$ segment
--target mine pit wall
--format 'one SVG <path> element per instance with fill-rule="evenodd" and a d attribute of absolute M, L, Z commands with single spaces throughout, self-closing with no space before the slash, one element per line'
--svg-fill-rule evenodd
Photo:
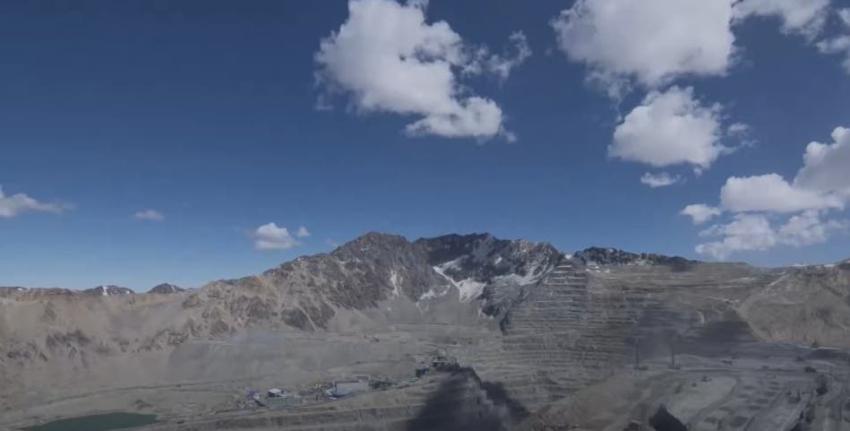
<path fill-rule="evenodd" d="M 588 275 L 585 269 L 569 262 L 564 262 L 539 284 L 529 291 L 528 296 L 505 317 L 504 334 L 500 347 L 477 358 L 474 366 L 486 378 L 500 379 L 510 393 L 530 409 L 564 397 L 573 391 L 609 376 L 611 371 L 624 365 L 631 356 L 627 340 L 633 335 L 637 309 L 629 300 L 643 305 L 644 298 L 624 296 L 613 297 L 603 292 L 592 292 L 588 287 Z"/>
<path fill-rule="evenodd" d="M 503 383 L 509 394 L 530 410 L 565 397 L 572 392 L 610 377 L 617 370 L 651 359 L 671 358 L 671 349 L 676 355 L 688 353 L 722 356 L 737 351 L 739 347 L 756 341 L 747 325 L 726 304 L 704 311 L 678 297 L 687 294 L 688 285 L 696 285 L 701 281 L 699 273 L 676 272 L 670 284 L 644 283 L 639 280 L 620 283 L 616 277 L 595 274 L 580 264 L 565 260 L 539 284 L 527 290 L 527 296 L 509 311 L 502 324 L 504 334 L 498 347 L 478 352 L 463 360 L 475 368 L 484 378 Z"/>

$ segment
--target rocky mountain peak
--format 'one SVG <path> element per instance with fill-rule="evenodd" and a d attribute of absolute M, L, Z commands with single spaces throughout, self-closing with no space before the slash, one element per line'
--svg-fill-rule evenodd
<path fill-rule="evenodd" d="M 282 313 L 286 322 L 299 327 L 322 327 L 335 313 L 335 309 L 364 309 L 376 307 L 379 302 L 398 297 L 404 297 L 415 302 L 433 288 L 447 289 L 449 283 L 428 265 L 426 254 L 402 236 L 377 233 L 368 233 L 342 245 L 329 253 L 298 258 L 265 272 L 261 276 L 216 283 L 242 295 L 255 295 L 262 291 L 272 301 L 284 300 Z M 273 309 L 281 305 L 276 303 L 269 306 Z"/>
<path fill-rule="evenodd" d="M 546 243 L 536 243 L 524 240 L 502 240 L 486 234 L 452 235 L 419 239 L 415 243 L 427 256 L 429 265 L 438 273 L 447 279 L 458 289 L 461 301 L 477 300 L 481 301 L 481 309 L 486 315 L 499 316 L 522 296 L 524 289 L 537 283 L 553 270 L 564 257 L 558 250 Z"/>
<path fill-rule="evenodd" d="M 591 247 L 573 254 L 573 259 L 581 262 L 586 265 L 661 265 L 670 266 L 676 268 L 684 268 L 699 262 L 676 256 L 668 256 L 651 253 L 634 253 L 612 248 Z"/>
<path fill-rule="evenodd" d="M 386 253 L 400 252 L 412 250 L 412 245 L 405 237 L 398 235 L 374 232 L 370 232 L 354 239 L 344 244 L 331 252 L 333 256 L 344 259 L 352 259 L 363 258 L 368 259 L 379 258 Z"/>
<path fill-rule="evenodd" d="M 424 250 L 428 257 L 429 263 L 441 272 L 456 281 L 470 279 L 488 283 L 499 277 L 512 276 L 516 277 L 518 282 L 531 283 L 556 265 L 563 257 L 561 253 L 548 243 L 537 243 L 525 240 L 500 240 L 489 234 L 477 234 L 459 235 L 455 234 L 417 240 L 415 244 Z"/>
<path fill-rule="evenodd" d="M 136 293 L 129 288 L 113 285 L 101 285 L 93 288 L 83 290 L 81 293 L 88 295 L 105 296 L 124 295 L 128 295 Z"/>
<path fill-rule="evenodd" d="M 173 284 L 167 283 L 162 283 L 150 289 L 147 293 L 152 294 L 171 294 L 183 292 L 186 290 L 182 288 Z"/>

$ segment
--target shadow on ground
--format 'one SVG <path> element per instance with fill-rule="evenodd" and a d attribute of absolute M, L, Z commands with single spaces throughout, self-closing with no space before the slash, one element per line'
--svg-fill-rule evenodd
<path fill-rule="evenodd" d="M 472 368 L 464 368 L 454 372 L 427 401 L 419 415 L 408 423 L 407 431 L 494 431 L 507 430 L 512 425 L 527 417 L 529 413 L 522 404 L 510 398 L 502 385 L 498 383 L 483 382 Z"/>

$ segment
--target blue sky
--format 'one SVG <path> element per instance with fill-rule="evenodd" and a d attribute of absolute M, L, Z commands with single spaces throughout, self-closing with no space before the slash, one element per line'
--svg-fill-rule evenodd
<path fill-rule="evenodd" d="M 848 168 L 850 110 L 850 48 L 841 44 L 850 34 L 850 5 L 847 1 L 747 0 L 735 7 L 723 0 L 695 14 L 675 6 L 681 0 L 481 1 L 396 2 L 387 0 L 300 2 L 260 1 L 103 1 L 63 2 L 8 1 L 0 5 L 0 150 L 0 285 L 84 287 L 110 283 L 143 290 L 164 281 L 193 287 L 214 279 L 256 273 L 299 255 L 321 252 L 370 230 L 399 233 L 411 238 L 455 232 L 490 232 L 500 237 L 548 241 L 566 252 L 595 245 L 708 259 L 741 260 L 764 265 L 835 261 L 849 257 L 846 203 L 850 201 Z M 676 183 L 652 188 L 640 181 L 647 174 Z M 699 221 L 681 213 L 691 204 L 701 204 Z M 649 52 L 630 57 L 630 43 Z M 666 29 L 669 21 L 689 24 Z"/>

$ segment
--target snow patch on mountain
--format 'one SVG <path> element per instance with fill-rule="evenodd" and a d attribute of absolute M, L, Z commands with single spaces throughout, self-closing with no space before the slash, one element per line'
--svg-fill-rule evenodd
<path fill-rule="evenodd" d="M 459 298 L 461 302 L 467 302 L 473 299 L 479 298 L 488 284 L 471 278 L 468 278 L 457 281 L 450 276 L 446 274 L 446 270 L 457 268 L 458 259 L 444 263 L 445 264 L 434 266 L 433 269 L 451 283 L 451 285 L 459 290 Z"/>
<path fill-rule="evenodd" d="M 549 272 L 541 269 L 541 268 L 537 268 L 524 275 L 516 274 L 511 274 L 495 277 L 493 282 L 509 284 L 526 285 L 534 284 L 540 281 Z"/>
<path fill-rule="evenodd" d="M 401 295 L 400 282 L 400 277 L 397 271 L 391 269 L 390 276 L 390 282 L 393 288 L 392 296 L 397 298 Z"/>

